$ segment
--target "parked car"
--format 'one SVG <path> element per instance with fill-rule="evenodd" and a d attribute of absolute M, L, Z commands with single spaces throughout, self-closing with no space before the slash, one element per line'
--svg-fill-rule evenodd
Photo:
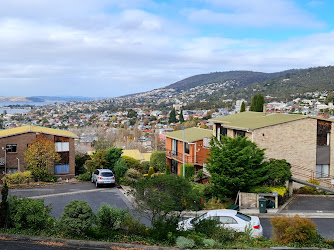
<path fill-rule="evenodd" d="M 114 175 L 112 171 L 108 169 L 97 169 L 96 171 L 92 173 L 91 182 L 96 184 L 96 187 L 98 187 L 103 184 L 107 184 L 113 186 L 115 186 L 115 179 Z"/>
<path fill-rule="evenodd" d="M 198 217 L 190 218 L 186 220 L 178 222 L 178 230 L 189 230 L 193 229 L 195 224 L 202 220 L 207 219 L 214 219 L 218 221 L 218 225 L 221 226 L 233 229 L 240 232 L 244 232 L 247 227 L 252 227 L 252 237 L 258 237 L 263 235 L 263 229 L 257 216 L 249 216 L 241 213 L 235 210 L 227 209 L 221 209 L 217 210 L 212 210 Z"/>

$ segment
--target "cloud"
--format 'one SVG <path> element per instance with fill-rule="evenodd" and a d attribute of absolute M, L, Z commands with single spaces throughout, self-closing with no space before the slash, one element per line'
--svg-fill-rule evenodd
<path fill-rule="evenodd" d="M 252 0 L 254 1 L 244 0 L 233 1 L 227 0 L 207 0 L 206 2 L 213 6 L 214 10 L 210 8 L 194 9 L 190 9 L 185 12 L 187 14 L 190 21 L 201 23 L 209 23 L 248 27 L 270 27 L 301 28 L 320 28 L 326 25 L 324 22 L 318 21 L 309 13 L 301 9 L 291 1 L 283 0 L 268 1 L 266 0 Z"/>

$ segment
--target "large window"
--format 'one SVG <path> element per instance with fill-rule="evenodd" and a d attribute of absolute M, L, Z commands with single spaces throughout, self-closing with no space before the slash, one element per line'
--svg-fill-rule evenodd
<path fill-rule="evenodd" d="M 177 147 L 178 145 L 178 141 L 174 139 L 172 139 L 172 153 L 173 155 L 177 155 L 178 154 L 177 150 L 178 151 Z"/>
<path fill-rule="evenodd" d="M 55 174 L 64 174 L 69 173 L 69 164 L 57 164 L 59 165 L 55 165 Z"/>
<path fill-rule="evenodd" d="M 221 136 L 227 136 L 227 128 L 222 127 L 221 126 L 220 131 Z"/>
<path fill-rule="evenodd" d="M 237 136 L 244 137 L 245 137 L 245 131 L 237 130 L 234 131 L 234 136 L 237 137 Z"/>
<path fill-rule="evenodd" d="M 7 144 L 6 147 L 6 151 L 9 152 L 13 152 L 11 153 L 16 152 L 17 152 L 17 144 Z"/>
<path fill-rule="evenodd" d="M 328 178 L 329 176 L 329 165 L 316 165 L 316 178 Z"/>

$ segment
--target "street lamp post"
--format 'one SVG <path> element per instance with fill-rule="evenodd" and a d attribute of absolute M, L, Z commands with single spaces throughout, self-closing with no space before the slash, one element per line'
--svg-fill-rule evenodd
<path fill-rule="evenodd" d="M 3 150 L 5 152 L 4 155 L 5 153 L 4 157 L 4 161 L 5 171 L 5 175 L 7 171 L 6 172 L 6 150 L 3 146 L 2 148 L 2 152 Z"/>
<path fill-rule="evenodd" d="M 186 128 L 182 127 L 183 133 L 183 176 L 185 179 L 185 129 Z"/>
<path fill-rule="evenodd" d="M 18 162 L 18 170 L 20 173 L 20 159 L 16 157 L 16 158 Z"/>

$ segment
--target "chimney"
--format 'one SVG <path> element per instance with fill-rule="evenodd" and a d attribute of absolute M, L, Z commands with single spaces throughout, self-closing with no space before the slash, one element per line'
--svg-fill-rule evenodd
<path fill-rule="evenodd" d="M 263 115 L 266 116 L 266 106 L 267 105 L 263 104 Z"/>

